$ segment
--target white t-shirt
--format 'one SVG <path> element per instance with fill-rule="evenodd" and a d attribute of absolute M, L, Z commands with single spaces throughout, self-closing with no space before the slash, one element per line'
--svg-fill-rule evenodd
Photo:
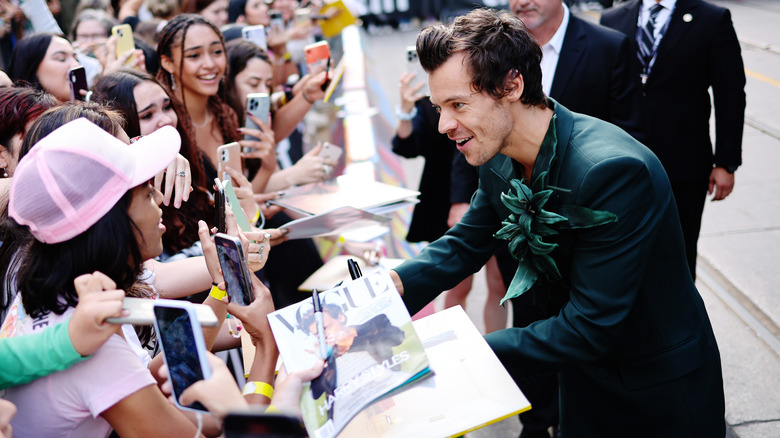
<path fill-rule="evenodd" d="M 3 397 L 15 404 L 19 412 L 12 421 L 15 436 L 56 438 L 107 437 L 113 428 L 100 414 L 128 396 L 147 386 L 155 384 L 155 380 L 128 343 L 118 335 L 113 335 L 100 349 L 88 359 L 67 369 L 7 390 Z M 14 318 L 7 318 L 2 328 L 4 333 L 10 336 L 18 336 L 28 333 L 36 333 L 66 320 L 75 310 L 71 307 L 62 316 L 50 313 L 34 320 L 22 310 L 17 297 L 11 308 Z"/>

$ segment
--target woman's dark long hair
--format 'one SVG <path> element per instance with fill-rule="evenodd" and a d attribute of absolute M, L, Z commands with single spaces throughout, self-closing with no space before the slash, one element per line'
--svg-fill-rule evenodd
<path fill-rule="evenodd" d="M 38 89 L 43 89 L 37 76 L 37 70 L 45 55 L 54 36 L 66 38 L 62 35 L 54 33 L 38 33 L 26 37 L 19 40 L 12 53 L 11 59 L 7 73 L 14 82 L 20 84 L 24 83 Z"/>
<path fill-rule="evenodd" d="M 54 244 L 46 244 L 34 239 L 28 251 L 23 265 L 18 274 L 17 281 L 18 289 L 22 295 L 25 310 L 33 319 L 47 312 L 61 314 L 70 307 L 77 306 L 78 296 L 74 286 L 73 280 L 80 275 L 99 271 L 110 277 L 116 283 L 117 288 L 126 290 L 133 287 L 141 270 L 143 261 L 134 232 L 135 226 L 127 211 L 132 198 L 132 189 L 104 216 L 85 232 L 65 242 Z"/>
<path fill-rule="evenodd" d="M 235 77 L 244 70 L 251 59 L 256 58 L 271 65 L 271 62 L 266 51 L 250 41 L 241 39 L 231 40 L 226 45 L 227 62 L 226 83 L 226 102 L 236 113 L 239 121 L 244 120 L 245 114 L 241 96 L 239 96 L 235 85 Z"/>
<path fill-rule="evenodd" d="M 140 232 L 127 213 L 134 190 L 130 190 L 107 214 L 85 232 L 66 242 L 51 245 L 42 243 L 32 238 L 28 227 L 22 227 L 9 218 L 13 226 L 11 232 L 28 234 L 27 245 L 19 249 L 20 267 L 13 290 L 21 292 L 25 311 L 34 317 L 49 311 L 60 314 L 71 306 L 75 306 L 79 300 L 72 281 L 79 275 L 99 271 L 110 277 L 127 296 L 152 298 L 152 291 L 149 286 L 138 281 L 143 261 L 134 231 Z M 123 120 L 119 113 L 93 102 L 70 101 L 46 111 L 30 128 L 20 149 L 19 159 L 38 141 L 66 123 L 83 117 L 115 136 L 121 131 Z M 136 329 L 140 340 L 145 346 L 153 336 L 151 328 L 144 326 Z"/>
<path fill-rule="evenodd" d="M 179 122 L 177 128 L 182 140 L 180 152 L 190 163 L 193 190 L 188 201 L 182 204 L 180 209 L 170 206 L 162 205 L 164 222 L 167 231 L 163 236 L 163 243 L 168 254 L 173 254 L 194 244 L 198 239 L 198 220 L 202 219 L 213 226 L 214 212 L 213 201 L 210 200 L 206 186 L 206 179 L 203 161 L 203 155 L 191 140 L 191 135 L 181 122 L 184 117 L 176 111 Z M 134 95 L 135 87 L 145 81 L 160 85 L 158 81 L 150 75 L 136 70 L 127 69 L 101 77 L 94 86 L 92 100 L 109 106 L 121 113 L 125 120 L 125 130 L 130 138 L 141 135 L 137 107 Z"/>
<path fill-rule="evenodd" d="M 160 33 L 157 50 L 159 62 L 162 66 L 162 57 L 165 56 L 172 60 L 174 47 L 178 46 L 180 60 L 184 60 L 184 45 L 188 29 L 194 25 L 204 25 L 212 29 L 218 36 L 225 51 L 224 38 L 220 30 L 205 18 L 195 14 L 180 14 L 169 21 Z M 225 86 L 223 80 L 216 95 L 208 98 L 208 107 L 217 119 L 211 122 L 218 124 L 224 142 L 238 141 L 239 137 L 237 130 L 239 126 L 237 117 L 233 110 L 225 102 Z M 157 75 L 158 80 L 165 88 L 177 108 L 177 114 L 186 115 L 186 117 L 180 117 L 180 122 L 190 132 L 195 133 L 190 117 L 186 109 L 186 103 L 183 91 L 181 102 L 176 96 L 174 84 L 171 73 L 167 72 L 164 68 L 160 68 Z M 172 75 L 181 78 L 183 69 L 182 63 L 175 67 L 179 70 Z M 177 86 L 182 86 L 180 79 Z M 225 76 L 229 75 L 227 70 Z"/>

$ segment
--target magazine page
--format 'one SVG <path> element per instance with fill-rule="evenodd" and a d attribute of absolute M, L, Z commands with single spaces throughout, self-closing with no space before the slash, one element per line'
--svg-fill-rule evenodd
<path fill-rule="evenodd" d="M 411 381 L 431 375 L 424 349 L 415 331 L 409 314 L 387 271 L 381 270 L 349 282 L 320 294 L 324 331 L 328 352 L 326 367 L 321 376 L 305 386 L 301 398 L 301 408 L 304 421 L 310 436 L 316 438 L 329 438 L 335 436 L 365 406 Z M 282 359 L 288 372 L 310 368 L 318 358 L 318 339 L 312 299 L 308 299 L 272 313 L 268 317 Z"/>
<path fill-rule="evenodd" d="M 288 230 L 287 237 L 290 240 L 330 235 L 341 234 L 345 232 L 379 224 L 384 224 L 390 219 L 351 207 L 340 207 L 330 211 L 312 216 L 305 217 L 291 221 L 277 228 L 285 228 Z"/>
<path fill-rule="evenodd" d="M 460 437 L 471 431 L 510 417 L 530 409 L 531 405 L 480 333 L 460 306 L 455 306 L 414 321 L 415 329 L 424 345 L 431 369 L 436 372 L 434 376 L 399 393 L 375 402 L 362 410 L 340 434 L 338 438 L 403 438 Z"/>
<path fill-rule="evenodd" d="M 312 183 L 290 188 L 284 191 L 284 195 L 268 202 L 279 205 L 289 210 L 311 215 L 324 213 L 339 207 L 348 206 L 378 214 L 374 209 L 378 207 L 386 207 L 392 205 L 394 209 L 402 207 L 409 204 L 400 201 L 416 202 L 419 192 L 375 181 L 367 181 L 359 177 L 347 175 L 342 175 L 331 181 Z"/>

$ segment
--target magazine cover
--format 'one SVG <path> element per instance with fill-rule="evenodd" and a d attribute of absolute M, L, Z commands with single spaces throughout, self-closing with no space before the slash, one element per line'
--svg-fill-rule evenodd
<path fill-rule="evenodd" d="M 302 415 L 309 435 L 314 438 L 329 438 L 335 436 L 362 409 L 377 399 L 407 384 L 431 375 L 426 354 L 412 324 L 410 316 L 387 271 L 381 270 L 320 293 L 324 332 L 328 353 L 326 367 L 321 376 L 304 387 L 301 399 Z M 312 298 L 271 313 L 268 317 L 278 348 L 288 372 L 310 368 L 318 358 L 319 343 Z"/>

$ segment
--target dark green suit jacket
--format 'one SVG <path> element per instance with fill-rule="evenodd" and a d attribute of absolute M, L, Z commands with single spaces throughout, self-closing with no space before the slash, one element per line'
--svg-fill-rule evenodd
<path fill-rule="evenodd" d="M 626 437 L 725 436 L 724 399 L 719 353 L 706 311 L 688 270 L 677 212 L 666 172 L 652 152 L 612 124 L 571 112 L 554 102 L 557 137 L 557 157 L 550 169 L 547 185 L 556 190 L 544 209 L 555 212 L 557 207 L 571 204 L 614 213 L 618 221 L 587 229 L 565 230 L 546 240 L 560 244 L 551 254 L 563 277 L 562 281 L 536 285 L 530 293 L 546 294 L 564 303 L 558 315 L 523 328 L 512 328 L 487 335 L 486 339 L 515 380 L 527 379 L 544 372 L 559 372 L 562 434 L 568 437 Z M 446 290 L 480 268 L 488 260 L 497 242 L 493 235 L 510 213 L 500 200 L 500 193 L 509 191 L 509 180 L 521 177 L 515 163 L 502 154 L 480 167 L 480 184 L 462 221 L 417 256 L 396 268 L 403 282 L 407 305 L 413 313 L 434 298 L 437 291 Z M 538 160 L 532 179 L 541 171 Z"/>

